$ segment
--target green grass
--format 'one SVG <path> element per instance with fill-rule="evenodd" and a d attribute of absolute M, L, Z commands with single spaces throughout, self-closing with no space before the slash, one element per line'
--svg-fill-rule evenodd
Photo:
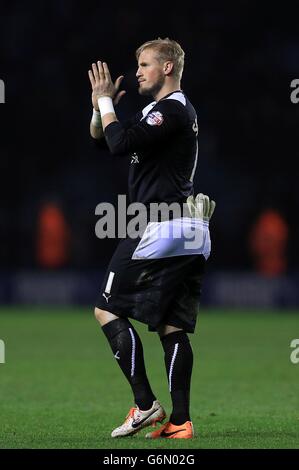
<path fill-rule="evenodd" d="M 132 438 L 110 439 L 110 431 L 122 422 L 132 402 L 131 392 L 92 313 L 85 309 L 2 308 L 0 312 L 0 337 L 6 344 L 6 364 L 0 364 L 0 448 L 66 448 L 143 449 L 266 448 L 299 448 L 299 366 L 290 362 L 290 341 L 299 337 L 299 314 L 278 312 L 201 312 L 196 335 L 191 336 L 195 359 L 192 379 L 191 410 L 197 437 L 191 440 L 145 440 L 146 429 Z M 162 349 L 156 333 L 148 333 L 145 326 L 134 323 L 143 341 L 149 378 L 156 394 L 169 413 L 170 405 Z"/>

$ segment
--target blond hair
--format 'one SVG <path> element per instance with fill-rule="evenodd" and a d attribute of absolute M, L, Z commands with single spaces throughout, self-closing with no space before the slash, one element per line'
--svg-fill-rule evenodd
<path fill-rule="evenodd" d="M 157 60 L 160 62 L 170 61 L 173 62 L 173 76 L 181 81 L 184 65 L 184 58 L 185 54 L 183 50 L 179 44 L 175 41 L 168 38 L 163 39 L 159 38 L 155 40 L 148 41 L 141 45 L 136 51 L 136 55 L 137 61 L 141 53 L 146 49 L 152 49 L 158 52 Z"/>

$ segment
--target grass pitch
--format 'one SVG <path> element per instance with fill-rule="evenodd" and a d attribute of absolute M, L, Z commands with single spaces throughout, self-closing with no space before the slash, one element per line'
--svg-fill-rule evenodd
<path fill-rule="evenodd" d="M 0 337 L 6 345 L 6 364 L 0 364 L 0 448 L 39 448 L 152 449 L 263 448 L 299 448 L 299 364 L 295 365 L 290 362 L 290 340 L 299 337 L 299 312 L 239 312 L 201 311 L 196 334 L 191 336 L 194 354 L 191 402 L 192 418 L 197 436 L 191 440 L 144 440 L 148 427 L 132 438 L 114 439 L 110 437 L 111 430 L 122 422 L 132 403 L 132 395 L 106 340 L 90 309 L 2 308 L 0 312 Z M 156 334 L 147 332 L 146 326 L 134 323 L 143 341 L 148 375 L 155 393 L 169 414 L 170 404 L 162 348 Z"/>

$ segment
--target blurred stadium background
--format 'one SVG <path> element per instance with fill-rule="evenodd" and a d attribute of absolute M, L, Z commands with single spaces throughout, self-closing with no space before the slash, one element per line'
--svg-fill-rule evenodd
<path fill-rule="evenodd" d="M 128 92 L 117 107 L 120 118 L 131 115 L 148 101 L 138 96 L 135 77 L 136 65 L 134 52 L 138 46 L 149 39 L 168 36 L 179 41 L 186 53 L 183 89 L 198 111 L 199 125 L 199 162 L 195 180 L 195 191 L 209 194 L 218 204 L 211 224 L 212 250 L 203 287 L 202 304 L 206 318 L 217 309 L 220 324 L 234 312 L 239 326 L 243 318 L 259 314 L 265 319 L 264 330 L 265 338 L 274 321 L 281 325 L 280 350 L 289 368 L 290 341 L 299 336 L 299 252 L 297 246 L 299 234 L 298 217 L 299 192 L 297 159 L 299 106 L 290 101 L 290 82 L 299 76 L 299 39 L 297 19 L 288 6 L 260 4 L 242 0 L 238 2 L 185 2 L 179 10 L 173 5 L 123 3 L 119 6 L 96 1 L 79 2 L 54 0 L 50 2 L 1 1 L 0 34 L 0 78 L 5 84 L 5 104 L 0 104 L 0 170 L 1 174 L 0 197 L 0 338 L 6 340 L 7 357 L 21 358 L 23 349 L 10 353 L 7 341 L 24 328 L 27 333 L 24 351 L 30 342 L 30 325 L 40 325 L 35 333 L 40 339 L 35 355 L 43 342 L 46 325 L 55 309 L 70 318 L 80 312 L 91 315 L 98 288 L 117 241 L 97 239 L 94 232 L 96 204 L 104 201 L 116 203 L 118 194 L 127 194 L 127 159 L 113 159 L 88 136 L 91 113 L 90 87 L 87 72 L 92 62 L 99 59 L 107 61 L 114 77 L 124 73 L 123 87 Z M 293 393 L 298 366 L 286 372 L 291 387 L 282 394 L 281 401 L 290 397 L 290 417 L 296 408 Z M 10 394 L 15 383 L 8 360 L 0 374 L 6 373 L 6 395 Z M 253 333 L 243 337 L 243 344 L 259 349 L 262 345 Z M 219 346 L 219 352 L 237 337 L 228 335 Z M 262 366 L 275 371 L 274 357 Z M 38 314 L 32 319 L 33 306 L 38 307 Z M 208 328 L 212 346 L 214 331 Z M 269 352 L 270 337 L 264 347 Z M 299 423 L 294 421 L 288 430 Z"/>
<path fill-rule="evenodd" d="M 208 304 L 245 305 L 280 307 L 297 306 L 299 302 L 298 277 L 299 254 L 297 248 L 298 235 L 297 208 L 299 203 L 298 166 L 295 156 L 299 107 L 290 102 L 290 81 L 299 76 L 297 25 L 289 10 L 273 5 L 268 10 L 246 1 L 232 2 L 231 6 L 218 3 L 190 3 L 178 13 L 175 8 L 159 6 L 158 15 L 127 5 L 117 8 L 91 1 L 82 3 L 53 1 L 49 2 L 1 2 L 1 79 L 5 82 L 6 104 L 0 106 L 1 120 L 1 241 L 0 245 L 1 277 L 0 302 L 5 303 L 22 302 L 92 303 L 104 268 L 116 244 L 113 240 L 99 241 L 94 234 L 96 204 L 103 201 L 117 202 L 117 194 L 126 194 L 128 162 L 124 159 L 113 160 L 90 140 L 88 128 L 91 113 L 90 90 L 86 71 L 97 58 L 108 60 L 114 77 L 125 74 L 123 87 L 128 93 L 119 106 L 120 117 L 129 116 L 140 108 L 147 99 L 138 96 L 135 77 L 136 67 L 134 52 L 137 46 L 149 38 L 169 36 L 178 40 L 187 53 L 182 87 L 198 110 L 200 153 L 194 188 L 212 196 L 218 203 L 212 226 L 213 254 L 210 260 L 203 302 Z M 112 25 L 104 25 L 107 17 Z"/>

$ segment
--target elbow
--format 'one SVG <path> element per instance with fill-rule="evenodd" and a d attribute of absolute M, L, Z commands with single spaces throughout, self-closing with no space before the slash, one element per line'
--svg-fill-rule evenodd
<path fill-rule="evenodd" d="M 111 154 L 114 156 L 122 156 L 127 155 L 128 152 L 126 150 L 124 146 L 120 145 L 109 145 L 109 149 Z"/>
<path fill-rule="evenodd" d="M 108 125 L 104 132 L 107 144 L 111 154 L 117 156 L 127 155 L 130 151 L 131 146 L 129 141 L 123 129 L 119 130 L 119 123 L 113 123 Z"/>
<path fill-rule="evenodd" d="M 114 156 L 120 156 L 127 155 L 129 151 L 130 144 L 128 140 L 127 136 L 124 130 L 118 121 L 109 124 L 105 129 L 104 132 L 107 144 L 111 154 Z"/>

